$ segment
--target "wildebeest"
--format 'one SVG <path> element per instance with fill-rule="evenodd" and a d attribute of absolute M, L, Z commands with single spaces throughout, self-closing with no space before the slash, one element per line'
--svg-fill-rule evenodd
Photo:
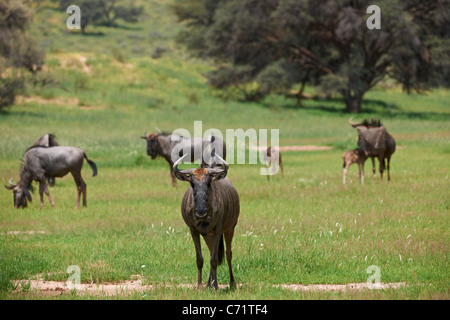
<path fill-rule="evenodd" d="M 59 145 L 56 140 L 54 135 L 50 133 L 46 133 L 45 135 L 37 139 L 33 144 L 33 146 L 37 146 L 50 147 L 59 146 Z M 51 177 L 48 179 L 49 186 L 53 187 L 55 184 L 55 178 Z"/>
<path fill-rule="evenodd" d="M 272 163 L 272 172 L 274 176 L 276 173 L 276 168 L 278 165 L 281 170 L 282 175 L 284 178 L 284 172 L 282 162 L 282 158 L 281 153 L 278 148 L 271 146 L 267 148 L 265 152 L 263 152 L 264 159 L 266 162 L 266 167 L 268 171 Z M 267 179 L 270 180 L 269 178 L 270 174 L 267 174 Z"/>
<path fill-rule="evenodd" d="M 395 151 L 396 145 L 395 139 L 387 131 L 379 120 L 372 119 L 370 122 L 366 120 L 358 124 L 352 122 L 350 118 L 348 123 L 358 130 L 358 145 L 372 160 L 374 166 L 374 158 L 378 158 L 379 162 L 379 170 L 381 179 L 382 181 L 384 168 L 386 167 L 385 160 L 386 158 L 387 160 L 388 181 L 390 181 L 390 161 L 391 157 Z M 375 175 L 375 166 L 372 171 Z"/>
<path fill-rule="evenodd" d="M 198 272 L 198 286 L 200 287 L 202 283 L 202 276 L 203 258 L 201 250 L 200 237 L 201 233 L 210 251 L 210 262 L 211 268 L 208 283 L 208 287 L 214 286 L 216 290 L 218 289 L 217 278 L 217 266 L 223 262 L 224 250 L 223 236 L 225 237 L 226 247 L 226 257 L 229 269 L 230 279 L 230 288 L 235 287 L 235 282 L 231 266 L 232 256 L 231 245 L 240 210 L 239 196 L 231 181 L 226 177 L 229 167 L 227 163 L 217 155 L 223 165 L 222 167 L 209 168 L 203 166 L 197 169 L 178 170 L 178 164 L 188 155 L 185 155 L 173 165 L 175 175 L 179 180 L 189 182 L 190 186 L 185 193 L 182 201 L 181 210 L 183 218 L 189 228 L 196 250 L 196 260 Z"/>
<path fill-rule="evenodd" d="M 203 163 L 202 152 L 209 146 L 217 146 L 217 152 L 222 158 L 226 159 L 226 146 L 223 140 L 218 137 L 214 137 L 213 139 L 204 139 L 195 137 L 193 138 L 187 138 L 182 136 L 169 134 L 162 132 L 147 134 L 140 137 L 147 141 L 147 153 L 153 160 L 160 156 L 162 156 L 169 164 L 173 187 L 176 186 L 177 182 L 173 170 L 173 164 L 184 154 L 188 154 L 191 162 L 193 162 L 202 158 L 202 165 Z M 172 149 L 176 146 L 179 153 L 176 158 L 172 160 Z"/>
<path fill-rule="evenodd" d="M 346 182 L 346 176 L 349 168 L 352 164 L 357 163 L 358 165 L 359 174 L 360 180 L 363 185 L 364 181 L 364 164 L 368 157 L 366 153 L 362 150 L 358 148 L 356 148 L 356 149 L 345 152 L 342 156 L 343 162 L 343 184 L 347 183 Z"/>
<path fill-rule="evenodd" d="M 40 204 L 40 208 L 44 206 L 43 199 L 43 193 L 45 192 L 53 208 L 55 204 L 49 193 L 46 182 L 46 178 L 53 177 L 62 177 L 71 172 L 77 186 L 77 198 L 76 209 L 79 205 L 81 192 L 83 195 L 83 206 L 86 206 L 86 185 L 81 176 L 81 169 L 85 158 L 93 170 L 93 176 L 96 176 L 97 172 L 96 164 L 87 157 L 84 151 L 76 147 L 64 146 L 51 147 L 33 146 L 28 149 L 24 156 L 20 172 L 20 180 L 15 186 L 10 178 L 10 186 L 4 186 L 9 190 L 13 190 L 15 208 L 23 207 L 27 207 L 27 200 L 32 201 L 30 190 L 32 189 L 31 184 L 33 180 L 39 182 Z"/>

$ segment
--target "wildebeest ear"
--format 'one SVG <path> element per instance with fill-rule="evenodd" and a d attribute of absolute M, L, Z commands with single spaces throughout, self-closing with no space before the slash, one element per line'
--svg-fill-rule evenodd
<path fill-rule="evenodd" d="M 191 179 L 192 174 L 190 170 L 183 170 L 179 171 L 175 171 L 174 173 L 177 179 L 179 179 L 181 181 L 190 181 Z"/>
<path fill-rule="evenodd" d="M 211 178 L 211 182 L 220 180 L 224 179 L 227 175 L 227 170 L 221 169 L 219 170 L 211 170 L 210 172 Z"/>
<path fill-rule="evenodd" d="M 14 188 L 14 186 L 10 186 L 4 185 L 4 187 L 8 190 L 13 190 Z"/>

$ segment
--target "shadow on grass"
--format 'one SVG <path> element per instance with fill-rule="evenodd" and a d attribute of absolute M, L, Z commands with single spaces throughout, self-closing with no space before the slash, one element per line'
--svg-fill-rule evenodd
<path fill-rule="evenodd" d="M 408 119 L 437 120 L 446 121 L 450 120 L 450 113 L 428 112 L 422 112 L 404 111 L 396 103 L 388 103 L 384 101 L 376 99 L 364 99 L 362 103 L 361 110 L 359 114 L 350 113 L 345 110 L 345 102 L 343 98 L 331 98 L 329 99 L 313 98 L 314 99 L 302 100 L 302 105 L 297 104 L 295 101 L 286 99 L 286 102 L 276 106 L 283 109 L 300 110 L 304 110 L 312 114 L 319 115 L 323 113 L 340 116 L 347 115 L 357 115 L 361 117 L 391 118 Z M 265 107 L 271 108 L 272 104 L 268 102 L 261 102 L 260 104 Z"/>
<path fill-rule="evenodd" d="M 10 116 L 17 117 L 26 117 L 24 116 L 30 117 L 41 118 L 45 118 L 45 115 L 41 113 L 32 111 L 18 111 L 12 110 L 14 106 L 11 106 L 4 109 L 0 110 L 0 117 L 5 117 L 5 118 Z"/>
<path fill-rule="evenodd" d="M 104 37 L 105 35 L 102 31 L 98 31 L 94 32 L 95 31 L 86 32 L 82 33 L 81 31 L 77 30 L 75 31 L 66 31 L 65 35 L 71 36 L 74 37 L 78 37 L 82 38 L 85 37 Z"/>
<path fill-rule="evenodd" d="M 115 29 L 120 29 L 130 31 L 138 31 L 143 30 L 143 27 L 137 26 L 130 26 L 118 24 L 111 26 L 104 25 L 107 27 Z"/>

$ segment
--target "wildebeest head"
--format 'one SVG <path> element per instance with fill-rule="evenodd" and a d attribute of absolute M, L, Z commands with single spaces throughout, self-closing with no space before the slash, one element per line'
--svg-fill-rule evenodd
<path fill-rule="evenodd" d="M 27 207 L 27 200 L 31 202 L 32 200 L 30 192 L 28 187 L 23 187 L 19 184 L 16 184 L 18 185 L 12 183 L 12 177 L 9 181 L 10 186 L 6 185 L 5 184 L 5 188 L 8 190 L 12 190 L 13 192 L 14 206 L 16 209 L 20 207 L 24 208 Z"/>
<path fill-rule="evenodd" d="M 147 135 L 147 131 L 144 136 L 141 136 L 141 138 L 147 141 L 147 153 L 152 159 L 152 160 L 156 159 L 156 158 L 158 154 L 157 149 L 159 146 L 157 139 L 158 135 L 154 133 Z"/>
<path fill-rule="evenodd" d="M 179 170 L 177 165 L 188 155 L 186 154 L 174 163 L 173 167 L 175 176 L 180 180 L 189 182 L 193 190 L 193 194 L 195 206 L 194 210 L 195 216 L 198 221 L 208 223 L 210 216 L 208 210 L 208 191 L 212 182 L 220 180 L 226 177 L 229 167 L 225 160 L 216 154 L 216 155 L 221 161 L 224 167 L 216 167 L 212 168 L 206 167 L 202 167 L 193 169 Z"/>

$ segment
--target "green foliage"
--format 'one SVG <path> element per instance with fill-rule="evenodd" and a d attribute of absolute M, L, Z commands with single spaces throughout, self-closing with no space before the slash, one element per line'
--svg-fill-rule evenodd
<path fill-rule="evenodd" d="M 114 58 L 119 62 L 124 63 L 126 59 L 125 60 L 125 55 L 123 53 L 119 48 L 115 47 L 111 49 L 111 52 Z"/>
<path fill-rule="evenodd" d="M 0 97 L 0 110 L 5 107 L 12 105 L 15 101 L 15 97 L 24 87 L 24 73 L 27 71 L 34 73 L 42 68 L 44 53 L 38 49 L 34 40 L 28 32 L 29 25 L 32 15 L 31 10 L 27 7 L 28 2 L 20 0 L 16 1 L 0 0 Z"/>
<path fill-rule="evenodd" d="M 446 84 L 442 79 L 448 72 L 448 42 L 449 12 L 443 1 L 432 2 L 404 1 L 383 1 L 376 3 L 382 10 L 382 30 L 371 30 L 365 26 L 366 10 L 371 1 L 323 1 L 316 3 L 306 0 L 273 1 L 235 0 L 213 4 L 203 0 L 192 0 L 187 4 L 178 2 L 173 5 L 173 10 L 186 27 L 182 35 L 188 48 L 198 56 L 212 58 L 220 62 L 230 63 L 225 72 L 222 66 L 210 75 L 210 83 L 218 89 L 256 81 L 262 84 L 257 99 L 272 92 L 287 91 L 300 83 L 319 84 L 321 90 L 327 93 L 337 92 L 343 96 L 347 112 L 360 112 L 363 95 L 387 75 L 399 82 L 408 93 L 413 90 L 421 92 L 429 88 L 431 83 Z M 255 94 L 251 94 L 248 100 L 255 101 Z"/>
<path fill-rule="evenodd" d="M 0 110 L 6 107 L 14 104 L 16 95 L 24 88 L 24 81 L 22 77 L 11 76 L 6 78 L 0 77 Z"/>
<path fill-rule="evenodd" d="M 75 91 L 76 92 L 80 90 L 85 90 L 89 89 L 89 81 L 90 83 L 89 77 L 85 75 L 80 73 L 81 74 L 77 74 L 74 78 L 74 84 L 73 84 Z"/>
<path fill-rule="evenodd" d="M 91 24 L 102 25 L 112 27 L 116 27 L 117 23 L 116 21 L 120 19 L 127 22 L 132 23 L 137 23 L 139 18 L 143 13 L 143 6 L 136 6 L 128 2 L 130 1 L 118 0 L 60 0 L 59 4 L 60 10 L 66 10 L 69 5 L 76 5 L 80 7 L 81 15 L 81 31 L 85 35 L 87 26 Z"/>

